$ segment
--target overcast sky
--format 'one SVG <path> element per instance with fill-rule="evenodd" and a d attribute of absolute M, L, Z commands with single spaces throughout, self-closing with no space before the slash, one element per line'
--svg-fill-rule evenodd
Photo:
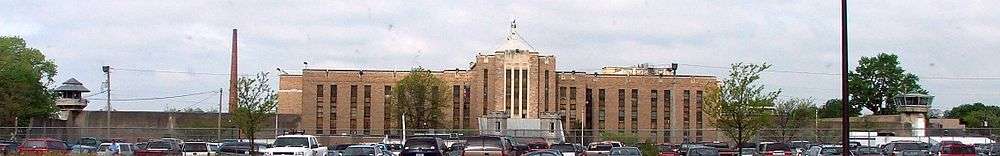
<path fill-rule="evenodd" d="M 501 44 L 512 20 L 516 18 L 521 33 L 541 54 L 556 55 L 559 70 L 595 71 L 604 66 L 625 66 L 643 63 L 658 64 L 681 63 L 680 74 L 725 76 L 726 70 L 702 66 L 726 66 L 734 62 L 771 63 L 774 70 L 840 73 L 840 1 L 819 0 L 801 1 L 615 1 L 611 3 L 572 1 L 479 1 L 465 2 L 443 1 L 344 1 L 340 2 L 172 1 L 38 1 L 0 0 L 0 35 L 20 35 L 33 47 L 40 49 L 59 66 L 56 84 L 75 77 L 96 93 L 105 79 L 100 66 L 109 65 L 119 69 L 112 72 L 113 99 L 159 97 L 217 90 L 227 87 L 231 29 L 239 28 L 240 73 L 273 72 L 279 67 L 293 73 L 301 71 L 303 61 L 309 62 L 309 68 L 366 69 L 406 69 L 417 66 L 435 69 L 467 69 L 477 53 L 488 53 Z M 1000 104 L 1000 79 L 961 80 L 952 78 L 973 77 L 1000 78 L 997 60 L 1000 56 L 1000 1 L 959 0 L 955 1 L 852 0 L 849 9 L 850 57 L 852 70 L 859 58 L 884 52 L 899 54 L 904 69 L 925 78 L 919 82 L 936 97 L 934 108 L 949 108 L 964 103 L 981 102 L 991 104 Z M 814 98 L 818 103 L 839 96 L 840 78 L 835 75 L 781 73 L 765 73 L 764 82 L 770 88 L 783 90 L 782 97 Z M 167 100 L 113 103 L 117 110 L 157 110 L 192 107 L 215 110 L 219 98 L 215 93 Z M 132 71 L 128 69 L 175 71 L 218 74 L 194 74 Z M 92 100 L 90 110 L 101 109 L 104 101 Z"/>

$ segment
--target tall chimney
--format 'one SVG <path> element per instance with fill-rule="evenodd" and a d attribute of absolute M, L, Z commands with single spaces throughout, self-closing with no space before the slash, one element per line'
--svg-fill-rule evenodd
<path fill-rule="evenodd" d="M 238 78 L 237 51 L 237 29 L 233 29 L 232 39 L 231 56 L 230 74 L 229 95 L 229 112 L 232 113 L 237 109 L 238 102 L 237 91 L 238 90 L 237 85 Z"/>

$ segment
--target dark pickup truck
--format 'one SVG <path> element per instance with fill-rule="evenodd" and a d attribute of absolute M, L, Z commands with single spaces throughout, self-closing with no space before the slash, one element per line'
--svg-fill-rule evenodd
<path fill-rule="evenodd" d="M 521 155 L 514 148 L 510 140 L 504 137 L 492 136 L 482 136 L 478 137 L 473 137 L 467 138 L 465 150 L 462 152 L 462 156 L 516 156 Z"/>

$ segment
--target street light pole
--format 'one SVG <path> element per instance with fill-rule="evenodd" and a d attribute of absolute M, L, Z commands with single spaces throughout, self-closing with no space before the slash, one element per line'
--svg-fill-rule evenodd
<path fill-rule="evenodd" d="M 111 88 L 110 73 L 111 67 L 109 66 L 103 66 L 102 69 L 103 71 L 106 75 L 106 106 L 105 110 L 106 114 L 106 138 L 112 138 L 110 130 L 111 124 L 111 94 Z"/>
<path fill-rule="evenodd" d="M 220 88 L 218 94 L 219 92 L 219 99 L 217 115 L 217 138 L 220 142 L 222 140 L 221 135 L 222 131 L 221 127 L 222 123 L 221 116 L 222 118 L 222 112 L 223 94 L 223 90 L 224 89 Z"/>

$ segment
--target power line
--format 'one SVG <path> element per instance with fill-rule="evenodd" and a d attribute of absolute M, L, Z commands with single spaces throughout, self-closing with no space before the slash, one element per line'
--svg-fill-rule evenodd
<path fill-rule="evenodd" d="M 945 76 L 921 76 L 920 79 L 943 80 L 1000 80 L 1000 77 L 967 77 L 955 76 L 951 77 Z M 770 69 L 763 72 L 778 73 L 785 73 L 798 74 L 809 75 L 832 76 L 839 76 L 842 74 L 836 73 L 829 73 L 815 72 L 805 71 L 783 70 L 776 70 Z M 716 66 L 704 65 L 692 64 L 678 63 L 678 65 L 706 68 L 717 69 L 721 69 L 728 70 L 731 68 L 727 67 Z M 656 64 L 659 65 L 665 65 L 663 64 Z"/>
<path fill-rule="evenodd" d="M 141 98 L 137 98 L 117 99 L 111 99 L 111 101 L 143 101 L 156 100 L 169 99 L 182 97 L 198 95 L 210 93 L 215 93 L 218 91 L 205 91 L 207 92 L 202 92 L 186 94 L 172 96 L 160 97 Z M 91 99 L 94 100 L 108 100 L 106 99 Z"/>

